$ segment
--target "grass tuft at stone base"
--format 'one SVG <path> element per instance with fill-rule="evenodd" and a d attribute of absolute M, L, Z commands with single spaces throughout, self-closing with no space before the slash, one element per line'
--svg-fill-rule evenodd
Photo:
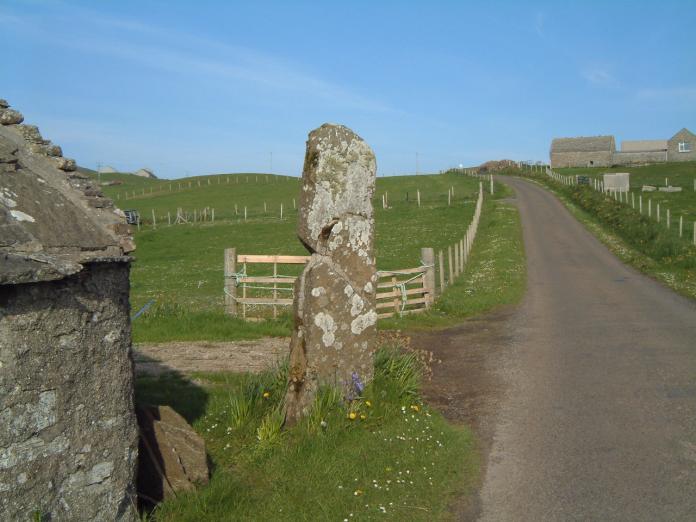
<path fill-rule="evenodd" d="M 302 422 L 291 429 L 280 431 L 273 428 L 285 384 L 286 371 L 284 367 L 255 376 L 244 374 L 218 374 L 198 375 L 192 382 L 177 376 L 141 379 L 138 384 L 138 401 L 170 405 L 187 418 L 205 439 L 213 467 L 210 485 L 160 505 L 151 515 L 156 520 L 199 521 L 242 520 L 431 520 L 446 518 L 449 501 L 472 486 L 477 475 L 478 465 L 472 434 L 466 429 L 449 425 L 442 416 L 421 402 L 417 389 L 420 372 L 417 358 L 385 347 L 376 358 L 375 378 L 361 397 L 346 403 L 330 389 L 322 390 L 313 412 Z"/>

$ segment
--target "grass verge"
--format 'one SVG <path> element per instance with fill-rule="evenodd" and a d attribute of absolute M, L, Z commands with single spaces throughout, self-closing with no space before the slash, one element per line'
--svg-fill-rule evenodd
<path fill-rule="evenodd" d="M 448 503 L 453 495 L 464 492 L 474 483 L 479 468 L 472 435 L 466 428 L 450 426 L 440 415 L 422 403 L 418 394 L 421 371 L 417 357 L 394 348 L 381 348 L 376 357 L 374 379 L 359 398 L 346 403 L 333 389 L 322 389 L 310 415 L 293 428 L 281 430 L 282 417 L 278 412 L 287 380 L 285 367 L 259 375 L 223 374 L 197 375 L 194 379 L 207 383 L 201 387 L 179 377 L 141 378 L 137 385 L 137 402 L 170 405 L 188 419 L 205 440 L 213 468 L 210 483 L 194 492 L 181 495 L 158 506 L 152 514 L 155 520 L 200 521 L 265 520 L 436 520 L 446 518 Z"/>
<path fill-rule="evenodd" d="M 379 325 L 380 329 L 400 329 L 413 330 L 448 327 L 458 323 L 463 319 L 492 310 L 498 307 L 519 302 L 523 295 L 526 287 L 526 265 L 521 225 L 517 208 L 503 199 L 512 194 L 511 189 L 496 183 L 497 199 L 487 199 L 471 256 L 462 275 L 439 296 L 432 311 L 422 314 L 393 318 L 380 321 Z"/>
<path fill-rule="evenodd" d="M 684 296 L 696 299 L 696 249 L 686 241 L 677 237 L 663 226 L 641 215 L 636 211 L 586 187 L 568 186 L 558 184 L 546 176 L 531 176 L 533 180 L 554 192 L 574 216 L 582 223 L 623 262 L 656 279 Z"/>

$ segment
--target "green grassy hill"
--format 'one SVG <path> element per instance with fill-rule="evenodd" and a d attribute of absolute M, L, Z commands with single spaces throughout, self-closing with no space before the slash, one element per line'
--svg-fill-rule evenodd
<path fill-rule="evenodd" d="M 132 305 L 137 308 L 150 299 L 170 301 L 196 309 L 221 306 L 223 301 L 223 249 L 236 246 L 238 253 L 306 255 L 306 251 L 295 236 L 297 211 L 293 210 L 292 199 L 298 197 L 299 184 L 297 179 L 268 175 L 258 175 L 258 183 L 251 179 L 253 175 L 221 175 L 207 177 L 199 189 L 194 179 L 192 189 L 158 192 L 118 204 L 122 208 L 138 209 L 145 218 L 155 211 L 159 225 L 155 230 L 149 218 L 135 235 L 137 248 L 132 269 Z M 445 248 L 461 236 L 472 217 L 479 180 L 454 174 L 430 175 L 378 179 L 375 201 L 377 237 L 376 254 L 380 270 L 419 266 L 421 247 Z M 215 208 L 216 220 L 167 226 L 166 211 L 173 217 L 178 206 L 192 213 L 206 207 Z M 384 192 L 388 194 L 390 208 L 384 210 L 381 203 Z M 454 195 L 448 207 L 447 191 L 453 187 Z M 421 207 L 416 203 L 416 190 L 421 190 Z M 243 217 L 243 206 L 249 208 L 246 222 Z M 284 204 L 284 218 L 280 219 L 280 204 Z M 292 267 L 282 267 L 290 275 L 294 275 Z M 226 179 L 239 179 L 240 183 L 227 183 Z M 236 201 L 240 214 L 236 215 L 233 207 Z M 268 212 L 262 211 L 265 201 Z"/>
<path fill-rule="evenodd" d="M 677 219 L 681 215 L 691 228 L 696 220 L 696 193 L 694 183 L 696 179 L 696 162 L 682 162 L 680 163 L 666 163 L 634 167 L 590 168 L 575 168 L 553 169 L 560 174 L 567 175 L 583 175 L 601 178 L 602 174 L 616 172 L 627 172 L 631 174 L 630 179 L 631 191 L 636 199 L 641 193 L 645 204 L 650 199 L 654 208 L 658 202 L 663 212 L 669 208 L 673 217 Z M 650 185 L 660 187 L 665 187 L 665 178 L 670 185 L 682 187 L 682 192 L 677 193 L 655 192 L 641 192 L 642 185 Z"/>

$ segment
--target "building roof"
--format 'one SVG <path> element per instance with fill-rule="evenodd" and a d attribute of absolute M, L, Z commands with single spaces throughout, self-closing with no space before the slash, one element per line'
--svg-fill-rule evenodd
<path fill-rule="evenodd" d="M 113 207 L 113 202 L 103 196 L 99 189 L 87 175 L 77 171 L 74 160 L 63 158 L 60 148 L 43 139 L 35 126 L 22 124 L 22 114 L 10 110 L 5 100 L 0 100 L 0 204 L 0 285 L 56 280 L 81 271 L 85 263 L 100 261 L 127 261 L 127 255 L 134 247 L 123 212 Z"/>
<path fill-rule="evenodd" d="M 665 151 L 668 147 L 668 140 L 630 140 L 621 142 L 621 152 L 642 152 Z"/>
<path fill-rule="evenodd" d="M 551 146 L 551 153 L 568 152 L 613 152 L 615 148 L 614 136 L 595 136 L 593 137 L 585 137 L 557 138 L 553 139 Z"/>
<path fill-rule="evenodd" d="M 673 140 L 677 138 L 683 138 L 687 137 L 691 138 L 692 137 L 696 137 L 690 130 L 686 128 L 682 128 L 681 130 L 676 133 L 675 134 L 670 140 Z"/>

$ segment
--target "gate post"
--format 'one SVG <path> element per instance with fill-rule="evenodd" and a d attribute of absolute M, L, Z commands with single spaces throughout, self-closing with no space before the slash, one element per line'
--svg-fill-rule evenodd
<path fill-rule="evenodd" d="M 425 298 L 426 300 L 426 308 L 430 308 L 435 300 L 435 257 L 433 248 L 421 248 L 421 262 L 426 268 L 423 279 L 424 281 L 424 288 L 427 293 Z"/>
<path fill-rule="evenodd" d="M 236 248 L 229 248 L 224 250 L 224 268 L 225 308 L 227 313 L 233 316 L 237 316 L 237 307 L 236 298 L 237 290 L 236 279 L 232 275 L 236 273 Z"/>

